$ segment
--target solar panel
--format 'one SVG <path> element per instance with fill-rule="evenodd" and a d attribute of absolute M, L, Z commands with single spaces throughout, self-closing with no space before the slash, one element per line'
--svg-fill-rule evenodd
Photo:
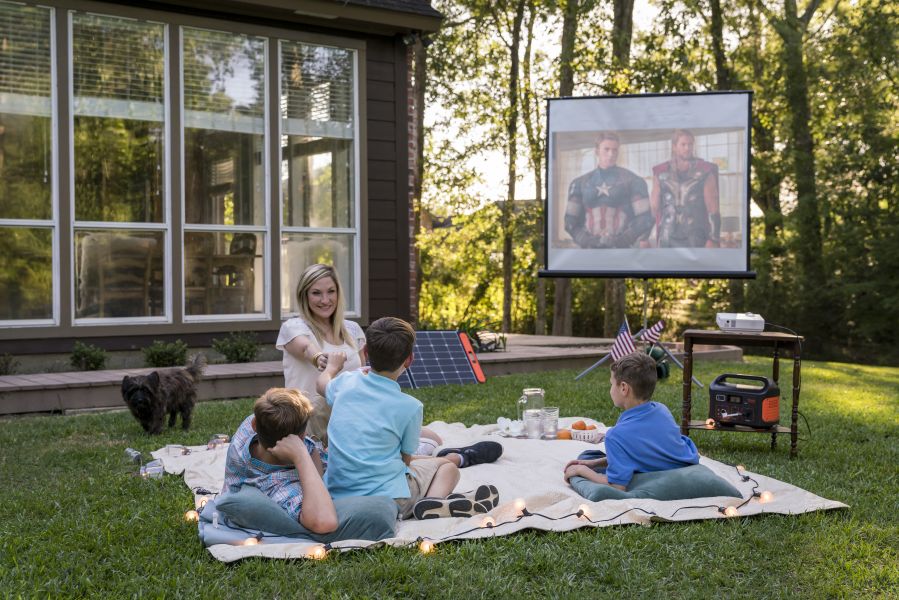
<path fill-rule="evenodd" d="M 414 359 L 409 369 L 397 379 L 402 388 L 416 388 L 450 384 L 467 384 L 484 382 L 485 378 L 476 357 L 465 334 L 455 331 L 444 330 L 440 331 L 427 330 L 416 332 L 416 341 L 413 349 Z"/>

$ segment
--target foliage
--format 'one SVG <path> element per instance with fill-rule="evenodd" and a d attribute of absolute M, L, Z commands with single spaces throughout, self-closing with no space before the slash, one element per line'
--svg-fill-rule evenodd
<path fill-rule="evenodd" d="M 723 32 L 711 30 L 711 1 L 658 0 L 649 25 L 635 31 L 629 66 L 613 62 L 613 3 L 582 2 L 575 53 L 575 95 L 718 90 L 723 70 L 731 89 L 753 90 L 751 197 L 756 208 L 751 221 L 751 267 L 758 275 L 749 281 L 687 280 L 628 281 L 626 313 L 632 325 L 641 320 L 645 288 L 649 320 L 665 317 L 673 334 L 687 327 L 709 327 L 719 310 L 748 310 L 761 314 L 770 322 L 798 329 L 807 339 L 807 355 L 891 363 L 899 361 L 899 280 L 894 275 L 899 259 L 899 208 L 894 200 L 899 194 L 899 85 L 899 4 L 882 0 L 835 3 L 799 2 L 798 15 L 813 7 L 808 25 L 797 38 L 791 6 L 747 0 L 721 3 Z M 491 226 L 481 183 L 497 162 L 486 160 L 509 141 L 501 112 L 508 103 L 508 39 L 496 24 L 513 2 L 489 10 L 474 0 L 438 2 L 449 22 L 430 48 L 425 187 L 427 210 L 452 216 L 459 227 L 475 227 L 478 232 L 442 234 L 459 238 L 422 265 L 425 285 L 432 276 L 465 283 L 464 301 L 450 290 L 449 303 L 436 285 L 421 297 L 420 313 L 453 322 L 463 317 L 491 321 L 499 318 L 496 290 L 502 275 L 496 267 L 474 259 L 466 244 L 479 244 Z M 540 182 L 545 168 L 539 158 L 544 114 L 536 99 L 557 94 L 558 34 L 565 3 L 526 2 L 526 23 L 536 16 L 536 25 L 522 30 L 524 121 L 518 131 L 524 149 L 516 170 Z M 605 322 L 604 281 L 573 279 L 571 316 L 575 335 L 601 336 Z M 512 331 L 531 333 L 537 318 L 537 285 L 527 281 L 541 264 L 523 263 L 516 253 Z M 529 246 L 538 257 L 544 228 L 535 215 L 535 229 L 514 222 L 515 252 Z M 802 108 L 795 84 L 797 68 L 807 76 L 808 119 L 794 118 Z M 460 211 L 487 219 L 476 227 L 458 216 Z M 716 65 L 713 41 L 724 49 L 724 64 Z M 550 306 L 553 297 L 551 280 L 542 291 Z M 800 139 L 806 120 L 811 141 Z"/>
<path fill-rule="evenodd" d="M 899 515 L 891 509 L 899 495 L 895 466 L 899 460 L 895 426 L 899 413 L 899 369 L 807 361 L 803 364 L 802 413 L 808 418 L 812 432 L 799 442 L 799 458 L 790 460 L 787 439 L 779 439 L 776 451 L 769 450 L 769 436 L 698 431 L 690 434 L 704 455 L 800 486 L 809 492 L 852 505 L 848 510 L 680 523 L 652 523 L 649 527 L 617 526 L 560 533 L 524 531 L 508 536 L 441 544 L 436 554 L 424 556 L 409 548 L 380 548 L 335 554 L 320 562 L 254 558 L 227 564 L 216 561 L 197 539 L 197 525 L 184 523 L 182 513 L 193 506 L 193 496 L 179 475 L 145 481 L 133 476 L 137 466 L 124 458 L 126 446 L 146 454 L 168 444 L 204 445 L 214 433 L 231 433 L 252 410 L 252 399 L 199 403 L 191 431 L 172 429 L 150 440 L 128 412 L 4 419 L 0 426 L 0 471 L 7 482 L 0 505 L 0 586 L 5 597 L 120 598 L 175 595 L 187 598 L 252 597 L 492 597 L 593 598 L 600 592 L 611 597 L 854 598 L 893 597 L 899 585 Z M 582 415 L 612 425 L 618 416 L 606 393 L 608 369 L 599 369 L 586 380 L 573 382 L 577 370 L 490 378 L 485 385 L 445 386 L 412 391 L 425 405 L 425 422 L 490 423 L 511 412 L 523 387 L 542 386 L 564 416 Z M 770 359 L 752 359 L 740 364 L 695 362 L 697 376 L 705 383 L 721 373 L 735 370 L 768 373 Z M 679 415 L 681 381 L 676 375 L 659 383 L 655 397 Z M 503 461 L 483 469 L 484 478 Z M 786 367 L 782 381 L 791 379 Z"/>
<path fill-rule="evenodd" d="M 185 364 L 187 360 L 188 345 L 179 339 L 173 342 L 167 342 L 156 340 L 149 346 L 142 349 L 145 364 L 149 367 L 154 367 L 158 368 L 165 367 L 180 366 Z"/>
<path fill-rule="evenodd" d="M 76 369 L 84 371 L 88 371 L 101 370 L 105 368 L 108 358 L 108 353 L 103 349 L 94 345 L 76 341 L 73 346 L 72 353 L 70 359 L 70 364 Z"/>
<path fill-rule="evenodd" d="M 233 332 L 224 338 L 212 340 L 212 348 L 223 355 L 228 363 L 243 363 L 254 362 L 260 351 L 260 346 L 257 338 L 255 334 L 251 332 Z"/>
<path fill-rule="evenodd" d="M 7 353 L 0 354 L 0 375 L 10 375 L 14 374 L 20 365 L 19 361 L 12 355 Z"/>

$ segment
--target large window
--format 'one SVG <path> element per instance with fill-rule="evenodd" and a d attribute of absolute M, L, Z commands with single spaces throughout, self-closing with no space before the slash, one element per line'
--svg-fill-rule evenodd
<path fill-rule="evenodd" d="M 263 261 L 267 226 L 266 141 L 266 95 L 265 88 L 266 42 L 263 38 L 184 27 L 182 31 L 183 56 L 185 259 L 184 264 L 185 316 L 260 314 L 265 312 L 265 272 Z"/>
<path fill-rule="evenodd" d="M 164 317 L 166 288 L 165 265 L 166 214 L 165 173 L 165 82 L 166 30 L 163 24 L 84 13 L 71 13 L 73 181 L 75 304 L 75 319 Z"/>
<path fill-rule="evenodd" d="M 281 274 L 282 315 L 297 313 L 295 292 L 299 277 L 306 266 L 319 262 L 333 264 L 341 274 L 349 313 L 358 312 L 358 288 L 355 284 L 358 256 L 356 171 L 355 75 L 355 52 L 344 49 L 280 41 L 280 67 L 282 246 Z"/>
<path fill-rule="evenodd" d="M 297 312 L 293 294 L 300 272 L 314 262 L 333 263 L 340 270 L 351 316 L 360 314 L 360 254 L 357 68 L 359 42 L 345 41 L 356 50 L 323 43 L 327 39 L 291 31 L 166 12 L 126 3 L 87 4 L 71 0 L 54 1 L 55 9 L 40 5 L 39 0 L 0 0 L 0 326 L 78 326 L 276 319 Z"/>
<path fill-rule="evenodd" d="M 0 321 L 25 324 L 47 322 L 55 318 L 53 257 L 56 244 L 56 229 L 54 224 L 53 197 L 55 170 L 53 165 L 54 129 L 52 84 L 52 10 L 0 2 L 0 146 L 0 300 Z"/>

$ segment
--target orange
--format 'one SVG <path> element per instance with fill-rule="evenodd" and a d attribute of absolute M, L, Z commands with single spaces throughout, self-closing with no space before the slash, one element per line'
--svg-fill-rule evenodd
<path fill-rule="evenodd" d="M 557 439 L 569 440 L 573 438 L 571 432 L 566 429 L 562 429 L 557 432 Z"/>
<path fill-rule="evenodd" d="M 571 426 L 572 429 L 579 430 L 583 430 L 587 429 L 586 423 L 582 420 L 581 420 L 574 422 Z"/>
<path fill-rule="evenodd" d="M 593 430 L 597 429 L 596 425 L 592 424 L 588 424 L 587 426 L 586 424 L 585 430 Z"/>

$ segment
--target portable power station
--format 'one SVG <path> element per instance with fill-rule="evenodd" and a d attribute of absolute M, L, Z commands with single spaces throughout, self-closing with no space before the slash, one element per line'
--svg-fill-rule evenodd
<path fill-rule="evenodd" d="M 779 410 L 780 390 L 776 383 L 768 377 L 736 374 L 721 374 L 709 386 L 710 396 L 709 417 L 715 420 L 719 426 L 740 425 L 762 428 L 776 426 L 779 421 Z"/>

